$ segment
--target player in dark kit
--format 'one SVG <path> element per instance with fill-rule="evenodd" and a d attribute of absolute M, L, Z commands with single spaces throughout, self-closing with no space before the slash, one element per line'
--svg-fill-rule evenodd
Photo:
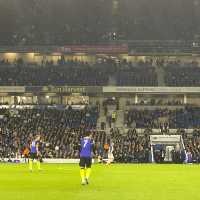
<path fill-rule="evenodd" d="M 93 146 L 92 137 L 91 133 L 87 132 L 85 135 L 85 137 L 81 139 L 81 143 L 80 158 L 80 162 L 79 164 L 80 168 L 81 184 L 84 185 L 89 183 L 89 178 L 91 173 L 92 157 L 92 152 Z"/>
<path fill-rule="evenodd" d="M 33 167 L 33 161 L 36 160 L 37 160 L 37 166 L 38 170 L 41 170 L 40 165 L 40 156 L 39 147 L 40 137 L 41 136 L 37 135 L 34 140 L 31 141 L 30 147 L 30 151 L 29 164 L 29 169 L 32 173 Z"/>

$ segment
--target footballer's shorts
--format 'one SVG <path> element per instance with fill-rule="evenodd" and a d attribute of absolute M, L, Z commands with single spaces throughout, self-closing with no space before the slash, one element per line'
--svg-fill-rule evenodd
<path fill-rule="evenodd" d="M 37 153 L 30 153 L 30 159 L 35 160 L 39 159 L 38 158 L 38 157 Z"/>
<path fill-rule="evenodd" d="M 80 161 L 79 166 L 82 168 L 86 168 L 84 167 L 88 168 L 91 168 L 92 162 L 92 158 L 90 157 L 80 157 Z"/>

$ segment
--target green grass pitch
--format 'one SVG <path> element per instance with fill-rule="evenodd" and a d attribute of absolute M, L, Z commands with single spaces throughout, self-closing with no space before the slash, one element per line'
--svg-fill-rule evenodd
<path fill-rule="evenodd" d="M 188 200 L 200 200 L 200 166 L 196 165 L 169 165 L 143 164 L 115 164 L 107 166 L 98 164 L 93 165 L 90 184 L 85 186 L 80 185 L 79 168 L 77 165 L 71 164 L 49 164 L 42 164 L 43 171 L 30 173 L 27 165 L 0 164 L 0 199 L 3 200 L 108 200 Z"/>

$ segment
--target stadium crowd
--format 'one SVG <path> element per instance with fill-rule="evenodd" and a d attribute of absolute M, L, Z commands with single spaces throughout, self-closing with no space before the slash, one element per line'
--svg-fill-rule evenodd
<path fill-rule="evenodd" d="M 140 125 L 150 124 L 152 126 L 144 127 L 145 131 L 143 135 L 139 135 L 134 127 L 129 129 L 127 134 L 122 133 L 116 128 L 111 128 L 109 133 L 103 130 L 96 130 L 97 121 L 99 113 L 97 107 L 87 107 L 83 110 L 73 110 L 70 108 L 63 110 L 49 108 L 41 109 L 24 109 L 16 110 L 0 109 L 0 158 L 13 158 L 28 157 L 29 147 L 31 139 L 37 134 L 41 134 L 40 150 L 43 158 L 79 158 L 80 143 L 80 139 L 85 131 L 91 131 L 95 145 L 93 152 L 94 158 L 107 159 L 111 151 L 115 162 L 128 163 L 146 163 L 151 161 L 151 149 L 149 136 L 152 134 L 152 128 L 155 128 L 155 116 L 157 117 L 170 112 L 164 111 L 149 112 L 134 111 L 136 119 L 141 122 Z M 178 128 L 177 129 L 177 133 L 182 135 L 184 141 L 186 154 L 187 162 L 200 162 L 200 133 L 198 128 L 194 130 L 192 136 L 188 135 L 182 127 Z M 181 154 L 175 149 L 172 153 L 173 161 L 178 163 L 183 161 L 185 157 L 182 150 Z M 155 158 L 157 162 L 163 162 L 164 154 L 159 152 L 159 154 L 155 153 Z M 194 125 L 191 116 L 192 110 L 191 108 L 183 112 L 185 116 L 189 115 L 189 122 Z M 165 131 L 173 124 L 169 124 Z M 144 113 L 146 117 L 143 121 Z M 162 131 L 164 133 L 171 133 Z M 177 112 L 176 115 L 180 115 Z M 183 121 L 183 124 L 187 123 Z"/>
<path fill-rule="evenodd" d="M 188 136 L 187 133 L 186 134 L 183 130 L 184 136 L 183 135 L 185 146 L 185 147 L 187 155 L 187 159 L 189 163 L 200 163 L 200 129 L 195 129 L 192 134 L 193 135 Z"/>
<path fill-rule="evenodd" d="M 118 129 L 111 129 L 110 134 L 107 134 L 103 131 L 95 131 L 98 113 L 95 107 L 79 111 L 70 109 L 66 110 L 44 109 L 30 109 L 11 111 L 6 109 L 2 109 L 1 112 L 0 129 L 0 158 L 6 158 L 27 157 L 29 146 L 31 140 L 34 135 L 39 134 L 42 136 L 40 147 L 43 158 L 79 158 L 79 145 L 80 139 L 84 132 L 89 130 L 92 132 L 95 145 L 93 154 L 97 157 L 108 158 L 108 154 L 111 148 L 115 149 L 113 152 L 116 162 L 148 162 L 149 142 L 148 136 L 138 136 L 135 130 L 130 130 L 127 136 L 120 134 Z"/>
<path fill-rule="evenodd" d="M 113 131 L 111 135 L 113 140 L 114 146 L 113 155 L 115 159 L 116 162 L 129 163 L 138 163 L 136 162 L 144 163 L 148 163 L 150 160 L 150 147 L 149 132 L 146 132 L 145 135 L 139 136 L 136 131 L 136 129 L 130 129 L 126 135 L 123 135 L 121 134 L 117 131 Z"/>
<path fill-rule="evenodd" d="M 24 64 L 22 60 L 17 62 L 13 65 L 3 62 L 0 66 L 0 85 L 11 85 L 15 86 L 16 85 L 20 86 L 25 85 L 29 86 L 58 85 L 66 85 L 64 84 L 73 85 L 107 85 L 108 81 L 108 76 L 106 72 L 106 65 L 103 64 L 99 66 L 97 64 L 94 66 L 87 63 L 75 61 L 69 61 L 64 63 L 60 63 L 58 66 L 54 66 L 52 62 L 46 62 L 40 66 Z"/>
<path fill-rule="evenodd" d="M 149 109 L 141 110 L 134 109 L 128 110 L 125 114 L 125 123 L 128 127 L 143 128 L 155 128 L 165 130 L 171 129 L 186 128 L 198 128 L 200 124 L 200 110 L 199 108 L 187 106 L 187 107 L 179 109 L 172 110 L 159 108 L 155 110 L 147 110 Z"/>
<path fill-rule="evenodd" d="M 200 48 L 198 42 L 191 43 L 199 33 L 200 22 L 198 9 L 198 1 L 178 2 L 171 0 L 166 3 L 156 0 L 150 4 L 143 5 L 146 0 L 137 3 L 131 0 L 118 1 L 100 0 L 96 1 L 62 0 L 58 2 L 53 0 L 13 1 L 1 0 L 0 5 L 0 44 L 4 50 L 4 45 L 22 47 L 27 46 L 36 48 L 41 45 L 45 46 L 45 51 L 50 50 L 45 45 L 62 46 L 69 44 L 114 44 L 129 43 L 129 54 L 135 55 L 139 44 L 139 52 L 149 51 L 155 53 L 151 46 L 146 46 L 144 40 L 153 41 L 152 46 L 156 47 L 159 53 L 169 51 L 168 47 L 174 46 L 176 53 L 176 46 L 180 47 L 179 52 L 184 41 L 190 41 L 183 48 L 192 50 Z M 40 147 L 44 158 L 79 158 L 79 141 L 85 131 L 91 130 L 95 142 L 94 153 L 95 157 L 107 158 L 109 153 L 113 148 L 114 161 L 119 162 L 150 162 L 150 149 L 149 136 L 154 128 L 161 129 L 161 133 L 170 134 L 168 129 L 178 129 L 182 135 L 185 143 L 188 162 L 200 162 L 200 134 L 198 129 L 194 131 L 191 138 L 182 129 L 198 128 L 200 124 L 200 108 L 190 107 L 171 109 L 140 110 L 134 109 L 128 110 L 125 114 L 125 125 L 130 129 L 126 135 L 120 133 L 118 129 L 111 129 L 111 123 L 116 121 L 117 113 L 113 112 L 108 118 L 110 126 L 110 133 L 96 130 L 97 122 L 99 115 L 99 108 L 87 106 L 82 110 L 74 110 L 70 107 L 66 109 L 30 109 L 16 110 L 0 109 L 0 157 L 14 158 L 20 156 L 27 156 L 31 139 L 38 133 L 42 136 Z M 29 64 L 20 59 L 10 63 L 6 60 L 0 60 L 0 86 L 45 86 L 50 85 L 61 86 L 65 85 L 82 86 L 105 86 L 111 84 L 117 86 L 160 86 L 160 82 L 166 86 L 200 86 L 200 68 L 196 62 L 184 63 L 177 61 L 172 62 L 158 61 L 154 63 L 153 60 L 142 62 L 129 62 L 110 56 L 102 55 L 101 63 L 97 58 L 96 63 L 89 63 L 76 60 L 65 60 L 63 55 L 57 63 L 50 61 L 43 61 L 39 66 L 35 63 Z M 179 105 L 183 103 L 178 101 L 163 103 L 152 100 L 146 103 L 142 101 L 138 104 L 155 105 Z M 106 117 L 109 105 L 115 105 L 119 111 L 119 104 L 118 99 L 112 99 L 103 103 Z M 137 134 L 136 128 L 144 128 L 146 133 L 142 136 Z M 163 70 L 163 80 L 159 75 Z M 169 42 L 159 43 L 158 40 Z M 177 44 L 173 43 L 175 39 Z"/>
<path fill-rule="evenodd" d="M 155 71 L 155 68 L 150 65 L 151 64 L 146 63 L 142 63 L 138 65 L 139 66 L 128 68 L 129 69 L 123 68 L 119 69 L 116 74 L 117 85 L 120 86 L 142 86 L 158 86 L 157 75 Z"/>
<path fill-rule="evenodd" d="M 4 60 L 0 61 L 0 85 L 25 86 L 23 85 L 31 86 L 54 85 L 71 85 L 98 86 L 109 85 L 109 78 L 112 77 L 116 79 L 117 85 L 124 86 L 133 86 L 131 85 L 140 86 L 157 86 L 157 77 L 154 68 L 147 62 L 141 62 L 129 63 L 124 60 L 118 63 L 110 59 L 99 62 L 93 63 L 82 62 L 75 60 L 69 60 L 65 61 L 63 57 L 54 65 L 53 61 L 42 62 L 40 66 L 25 63 L 22 59 L 17 60 L 13 63 L 10 63 Z"/>
<path fill-rule="evenodd" d="M 25 85 L 30 86 L 53 85 L 61 86 L 66 84 L 71 85 L 83 85 L 88 86 L 92 85 L 97 86 L 105 86 L 110 84 L 110 79 L 113 79 L 116 86 L 159 86 L 158 79 L 159 75 L 152 63 L 152 60 L 148 61 L 129 62 L 126 60 L 117 61 L 112 59 L 102 59 L 98 60 L 94 63 L 90 63 L 76 60 L 67 60 L 62 56 L 57 62 L 49 61 L 43 61 L 39 64 L 33 63 L 25 63 L 22 58 L 16 60 L 11 63 L 6 60 L 0 60 L 0 85 L 4 86 L 5 85 L 20 86 Z M 197 62 L 185 63 L 178 60 L 176 61 L 157 61 L 157 67 L 161 67 L 163 72 L 163 84 L 167 86 L 185 87 L 200 86 L 199 75 L 200 77 L 200 69 Z"/>
<path fill-rule="evenodd" d="M 96 107 L 86 108 L 83 110 L 73 110 L 69 108 L 65 110 L 49 109 L 31 109 L 15 110 L 13 111 L 5 109 L 1 110 L 0 129 L 0 151 L 1 157 L 15 157 L 17 153 L 22 154 L 24 149 L 28 148 L 30 141 L 33 136 L 37 134 L 41 134 L 43 142 L 45 140 L 45 147 L 43 153 L 45 157 L 72 157 L 77 156 L 75 151 L 72 150 L 76 144 L 78 136 L 77 132 L 80 134 L 79 128 L 81 127 L 81 130 L 88 129 L 94 129 L 96 126 L 98 115 L 98 111 Z M 60 150 L 56 150 L 56 146 L 58 146 Z"/>
<path fill-rule="evenodd" d="M 167 86 L 174 86 L 179 87 L 184 86 L 188 87 L 195 86 L 200 86 L 200 78 L 199 80 L 200 73 L 200 69 L 197 64 L 197 63 L 194 62 L 190 63 L 182 63 L 175 61 L 177 62 L 172 62 L 165 66 L 165 81 Z"/>

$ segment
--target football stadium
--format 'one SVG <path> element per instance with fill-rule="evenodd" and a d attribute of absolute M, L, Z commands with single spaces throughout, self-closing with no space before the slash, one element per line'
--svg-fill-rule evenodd
<path fill-rule="evenodd" d="M 200 0 L 38 0 L 0 0 L 0 199 L 5 200 L 100 200 L 104 199 L 115 200 L 200 200 L 199 186 L 200 182 L 200 27 Z"/>

